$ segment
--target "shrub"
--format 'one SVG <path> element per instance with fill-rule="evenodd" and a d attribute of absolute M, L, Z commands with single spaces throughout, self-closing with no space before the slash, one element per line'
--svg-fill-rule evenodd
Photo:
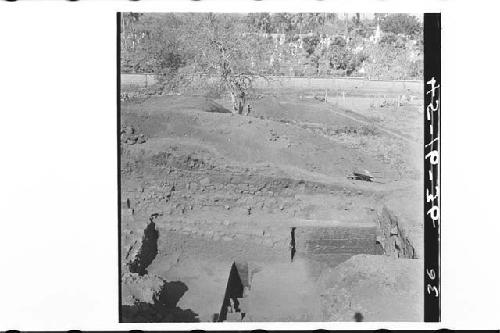
<path fill-rule="evenodd" d="M 418 34 L 423 30 L 420 23 L 415 16 L 413 16 L 406 14 L 391 14 L 384 18 L 381 23 L 381 28 L 384 32 L 388 32 L 394 34 L 400 34 L 410 36 L 414 36 Z"/>

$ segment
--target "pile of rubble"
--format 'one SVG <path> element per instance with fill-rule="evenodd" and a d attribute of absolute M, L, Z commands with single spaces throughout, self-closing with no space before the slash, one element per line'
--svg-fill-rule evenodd
<path fill-rule="evenodd" d="M 142 134 L 136 133 L 135 129 L 133 127 L 129 126 L 122 125 L 120 135 L 121 135 L 120 139 L 122 144 L 134 145 L 135 144 L 141 144 L 146 142 L 146 137 Z"/>

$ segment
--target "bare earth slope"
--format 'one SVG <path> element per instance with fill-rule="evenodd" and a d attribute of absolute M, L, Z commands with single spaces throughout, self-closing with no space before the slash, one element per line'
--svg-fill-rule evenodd
<path fill-rule="evenodd" d="M 320 295 L 320 281 L 326 272 L 356 253 L 363 253 L 364 245 L 346 243 L 347 252 L 325 256 L 327 252 L 310 247 L 314 238 L 308 238 L 298 252 L 308 259 L 293 263 L 298 271 L 288 282 L 270 281 L 276 272 L 294 269 L 283 265 L 290 261 L 291 228 L 346 228 L 350 230 L 393 230 L 395 225 L 398 232 L 386 234 L 380 231 L 375 235 L 388 255 L 403 256 L 411 246 L 417 258 L 421 256 L 421 225 L 415 207 L 420 195 L 419 173 L 414 161 L 396 154 L 396 149 L 385 157 L 380 147 L 389 142 L 399 149 L 411 149 L 418 144 L 392 136 L 389 132 L 366 128 L 366 117 L 315 101 L 289 100 L 280 103 L 274 96 L 256 101 L 251 117 L 232 115 L 221 105 L 202 97 L 165 96 L 150 99 L 142 103 L 126 103 L 121 106 L 121 123 L 148 138 L 143 144 L 121 144 L 122 220 L 122 271 L 126 274 L 145 274 L 130 271 L 129 263 L 139 256 L 145 240 L 144 231 L 151 215 L 155 213 L 154 228 L 159 234 L 146 274 L 183 284 L 176 303 L 167 307 L 161 300 L 165 292 L 158 286 L 158 295 L 149 302 L 155 306 L 138 308 L 137 301 L 129 301 L 124 321 L 149 321 L 138 315 L 142 311 L 169 313 L 155 317 L 157 321 L 188 321 L 208 321 L 216 319 L 222 304 L 231 264 L 237 260 L 256 263 L 259 272 L 254 275 L 254 288 L 248 297 L 249 309 L 245 320 L 330 320 L 333 315 L 316 299 L 306 310 L 295 304 L 302 298 L 296 297 L 288 301 L 290 289 L 276 290 L 275 304 L 266 299 L 266 288 L 273 289 L 273 284 L 294 289 L 310 280 L 311 294 Z M 378 177 L 374 183 L 348 179 L 352 172 L 368 170 Z M 136 279 L 133 285 L 124 281 L 132 280 L 128 276 L 121 284 L 128 288 L 141 288 Z M 396 217 L 384 213 L 383 206 L 387 204 Z M 420 316 L 416 310 L 408 315 L 411 320 Z M 265 313 L 255 309 L 263 309 L 263 303 L 271 310 Z M 391 271 L 397 275 L 399 265 Z"/>

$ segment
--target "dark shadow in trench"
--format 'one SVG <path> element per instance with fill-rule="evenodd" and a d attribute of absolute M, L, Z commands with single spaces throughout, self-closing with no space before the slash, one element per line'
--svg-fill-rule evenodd
<path fill-rule="evenodd" d="M 198 314 L 189 309 L 182 309 L 176 305 L 188 289 L 188 288 L 182 281 L 174 281 L 172 282 L 166 282 L 160 291 L 156 296 L 153 303 L 138 302 L 133 305 L 123 305 L 121 322 L 137 323 L 150 322 L 199 322 Z"/>
<path fill-rule="evenodd" d="M 130 272 L 137 273 L 141 276 L 147 275 L 147 267 L 152 263 L 156 256 L 158 252 L 158 244 L 159 233 L 154 223 L 151 221 L 144 230 L 144 234 L 142 240 L 142 245 L 139 251 L 139 253 L 134 260 L 128 264 Z"/>
<path fill-rule="evenodd" d="M 220 322 L 227 320 L 228 307 L 237 312 L 241 312 L 239 308 L 239 303 L 238 298 L 243 298 L 244 289 L 244 285 L 241 279 L 236 263 L 233 263 L 231 267 L 223 302 L 220 312 L 216 320 Z M 234 307 L 231 306 L 233 303 Z"/>

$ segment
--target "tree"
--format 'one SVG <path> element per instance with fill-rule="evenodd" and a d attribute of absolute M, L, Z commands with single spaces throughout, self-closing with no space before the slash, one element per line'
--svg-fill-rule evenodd
<path fill-rule="evenodd" d="M 248 16 L 248 25 L 257 28 L 257 30 L 261 33 L 272 33 L 271 17 L 269 13 L 250 13 Z"/>
<path fill-rule="evenodd" d="M 160 15 L 127 13 L 122 15 L 122 41 L 121 45 L 122 61 L 122 67 L 124 71 L 135 72 L 144 72 L 155 73 L 159 75 L 163 75 L 177 70 L 185 64 L 183 55 L 181 42 L 178 36 L 178 32 L 182 24 L 174 14 Z"/>
<path fill-rule="evenodd" d="M 254 63 L 262 63 L 271 48 L 269 43 L 267 43 L 253 30 L 241 19 L 241 15 L 221 15 L 209 13 L 211 14 L 189 16 L 183 32 L 184 43 L 189 46 L 189 53 L 193 55 L 191 69 L 192 73 L 203 75 L 208 78 L 216 78 L 220 87 L 231 95 L 234 112 L 241 114 L 249 111 L 249 107 L 247 97 L 253 81 L 261 75 Z"/>
<path fill-rule="evenodd" d="M 274 33 L 285 33 L 290 32 L 293 28 L 292 20 L 293 16 L 293 14 L 283 13 L 276 13 L 272 15 L 271 16 L 271 24 L 273 28 L 274 29 L 272 29 Z"/>
<path fill-rule="evenodd" d="M 267 68 L 262 65 L 268 63 L 269 56 L 272 51 L 271 42 L 261 36 L 262 32 L 270 29 L 270 14 L 256 14 L 249 16 L 238 14 L 192 14 L 146 14 L 138 16 L 125 16 L 127 20 L 122 33 L 122 39 L 129 39 L 129 43 L 122 42 L 122 70 L 126 72 L 151 72 L 156 74 L 164 89 L 202 89 L 229 93 L 233 100 L 233 112 L 242 113 L 248 110 L 247 96 L 254 80 Z M 287 15 L 283 15 L 279 22 L 286 22 Z"/>
<path fill-rule="evenodd" d="M 366 61 L 364 66 L 367 73 L 370 78 L 396 80 L 414 78 L 421 78 L 423 66 L 421 59 L 418 58 L 413 60 L 410 55 L 412 51 L 406 48 L 398 48 L 393 45 L 381 45 L 375 44 L 368 51 L 370 55 L 370 61 Z"/>
<path fill-rule="evenodd" d="M 392 14 L 384 17 L 381 22 L 381 29 L 385 32 L 396 34 L 400 34 L 414 37 L 422 31 L 422 28 L 420 23 L 415 16 L 413 16 L 406 14 Z"/>
<path fill-rule="evenodd" d="M 314 34 L 314 35 L 306 37 L 303 38 L 303 47 L 307 54 L 310 56 L 315 52 L 316 48 L 320 42 L 320 37 L 316 34 Z"/>

